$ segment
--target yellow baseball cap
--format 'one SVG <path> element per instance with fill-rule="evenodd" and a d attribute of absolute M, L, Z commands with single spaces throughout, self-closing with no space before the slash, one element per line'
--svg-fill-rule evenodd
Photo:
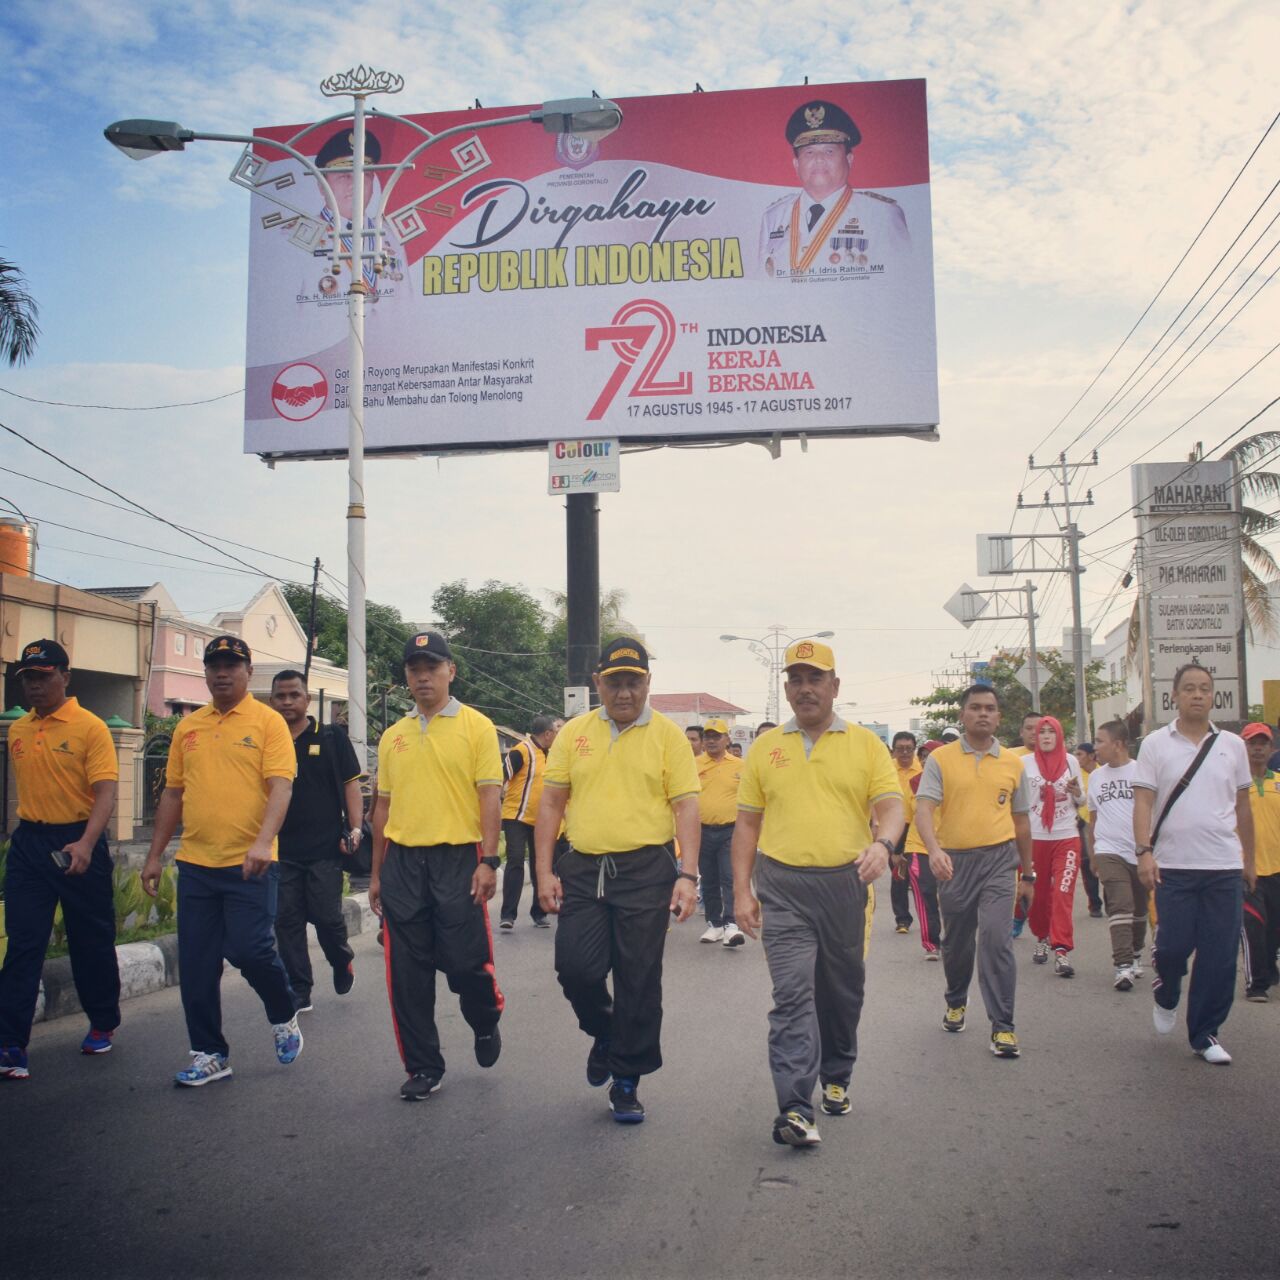
<path fill-rule="evenodd" d="M 727 736 L 729 733 L 729 728 L 726 722 L 722 719 L 714 719 L 706 722 L 703 726 L 703 733 L 712 732 Z"/>
<path fill-rule="evenodd" d="M 814 640 L 800 640 L 790 645 L 785 652 L 784 668 L 789 670 L 792 666 L 803 665 L 822 671 L 834 671 L 835 667 L 834 655 L 830 646 Z"/>

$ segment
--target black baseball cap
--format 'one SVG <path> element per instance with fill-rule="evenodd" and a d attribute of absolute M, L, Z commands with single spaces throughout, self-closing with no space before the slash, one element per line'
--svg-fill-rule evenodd
<path fill-rule="evenodd" d="M 617 672 L 628 672 L 642 674 L 649 674 L 649 656 L 645 648 L 638 640 L 628 637 L 619 637 L 606 646 L 602 652 L 596 673 L 601 676 Z"/>
<path fill-rule="evenodd" d="M 316 155 L 316 166 L 323 169 L 338 162 L 350 169 L 354 159 L 354 131 L 345 125 L 327 140 Z M 365 134 L 365 163 L 378 164 L 381 160 L 381 148 L 378 137 L 366 127 Z"/>
<path fill-rule="evenodd" d="M 426 657 L 435 661 L 453 661 L 453 656 L 446 637 L 441 632 L 427 631 L 411 636 L 405 646 L 403 659 L 406 664 L 416 657 Z"/>
<path fill-rule="evenodd" d="M 252 656 L 249 646 L 241 637 L 234 635 L 222 635 L 215 638 L 206 645 L 202 661 L 207 665 L 219 658 L 229 657 L 237 661 L 252 662 Z"/>
<path fill-rule="evenodd" d="M 17 672 L 28 670 L 41 671 L 50 671 L 70 668 L 69 657 L 64 647 L 51 639 L 41 639 L 28 644 L 23 647 L 20 658 L 13 669 Z"/>

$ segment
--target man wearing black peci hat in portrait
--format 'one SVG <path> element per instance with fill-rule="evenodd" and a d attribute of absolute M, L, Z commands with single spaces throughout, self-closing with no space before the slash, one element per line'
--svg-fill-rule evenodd
<path fill-rule="evenodd" d="M 826 100 L 813 100 L 795 108 L 784 130 L 801 190 L 772 203 L 764 213 L 760 232 L 759 265 L 764 275 L 776 278 L 850 278 L 878 271 L 912 246 L 905 216 L 897 201 L 878 192 L 853 189 L 850 184 L 854 149 L 863 141 L 860 129 L 844 109 Z"/>

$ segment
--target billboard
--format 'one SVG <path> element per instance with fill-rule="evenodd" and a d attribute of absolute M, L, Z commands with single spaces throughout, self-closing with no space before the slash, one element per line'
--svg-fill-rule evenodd
<path fill-rule="evenodd" d="M 1238 488 L 1234 463 L 1227 461 L 1141 464 L 1132 467 L 1134 505 L 1139 525 L 1139 571 L 1146 656 L 1144 690 L 1147 730 L 1171 722 L 1178 715 L 1173 703 L 1173 677 L 1179 667 L 1194 660 L 1209 670 L 1214 678 L 1214 713 L 1220 720 L 1237 722 L 1246 718 L 1246 697 L 1242 685 L 1243 591 Z"/>
<path fill-rule="evenodd" d="M 409 117 L 434 134 L 461 124 L 469 128 L 423 153 L 393 185 L 389 169 L 423 139 L 418 129 L 373 114 L 368 118 L 369 160 L 383 166 L 365 180 L 370 209 L 380 208 L 386 182 L 386 268 L 366 271 L 365 444 L 369 453 L 542 447 L 556 437 L 607 437 L 626 442 L 817 434 L 933 434 L 938 414 L 928 147 L 924 80 L 906 80 L 622 99 L 623 125 L 600 143 L 522 123 L 477 130 L 473 125 L 529 108 L 486 109 Z M 332 270 L 332 237 L 351 245 L 350 208 L 328 209 L 318 185 L 297 162 L 265 149 L 243 159 L 232 179 L 251 188 L 245 451 L 270 456 L 336 456 L 347 449 L 349 269 Z M 296 143 L 306 156 L 350 155 L 349 122 L 318 127 Z M 257 133 L 286 142 L 306 126 L 258 129 Z"/>

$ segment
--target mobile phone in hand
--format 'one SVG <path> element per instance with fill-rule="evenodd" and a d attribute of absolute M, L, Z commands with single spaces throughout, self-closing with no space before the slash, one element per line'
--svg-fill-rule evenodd
<path fill-rule="evenodd" d="M 72 857 L 66 850 L 59 849 L 50 851 L 50 856 L 56 867 L 65 873 L 70 867 L 72 863 Z"/>

